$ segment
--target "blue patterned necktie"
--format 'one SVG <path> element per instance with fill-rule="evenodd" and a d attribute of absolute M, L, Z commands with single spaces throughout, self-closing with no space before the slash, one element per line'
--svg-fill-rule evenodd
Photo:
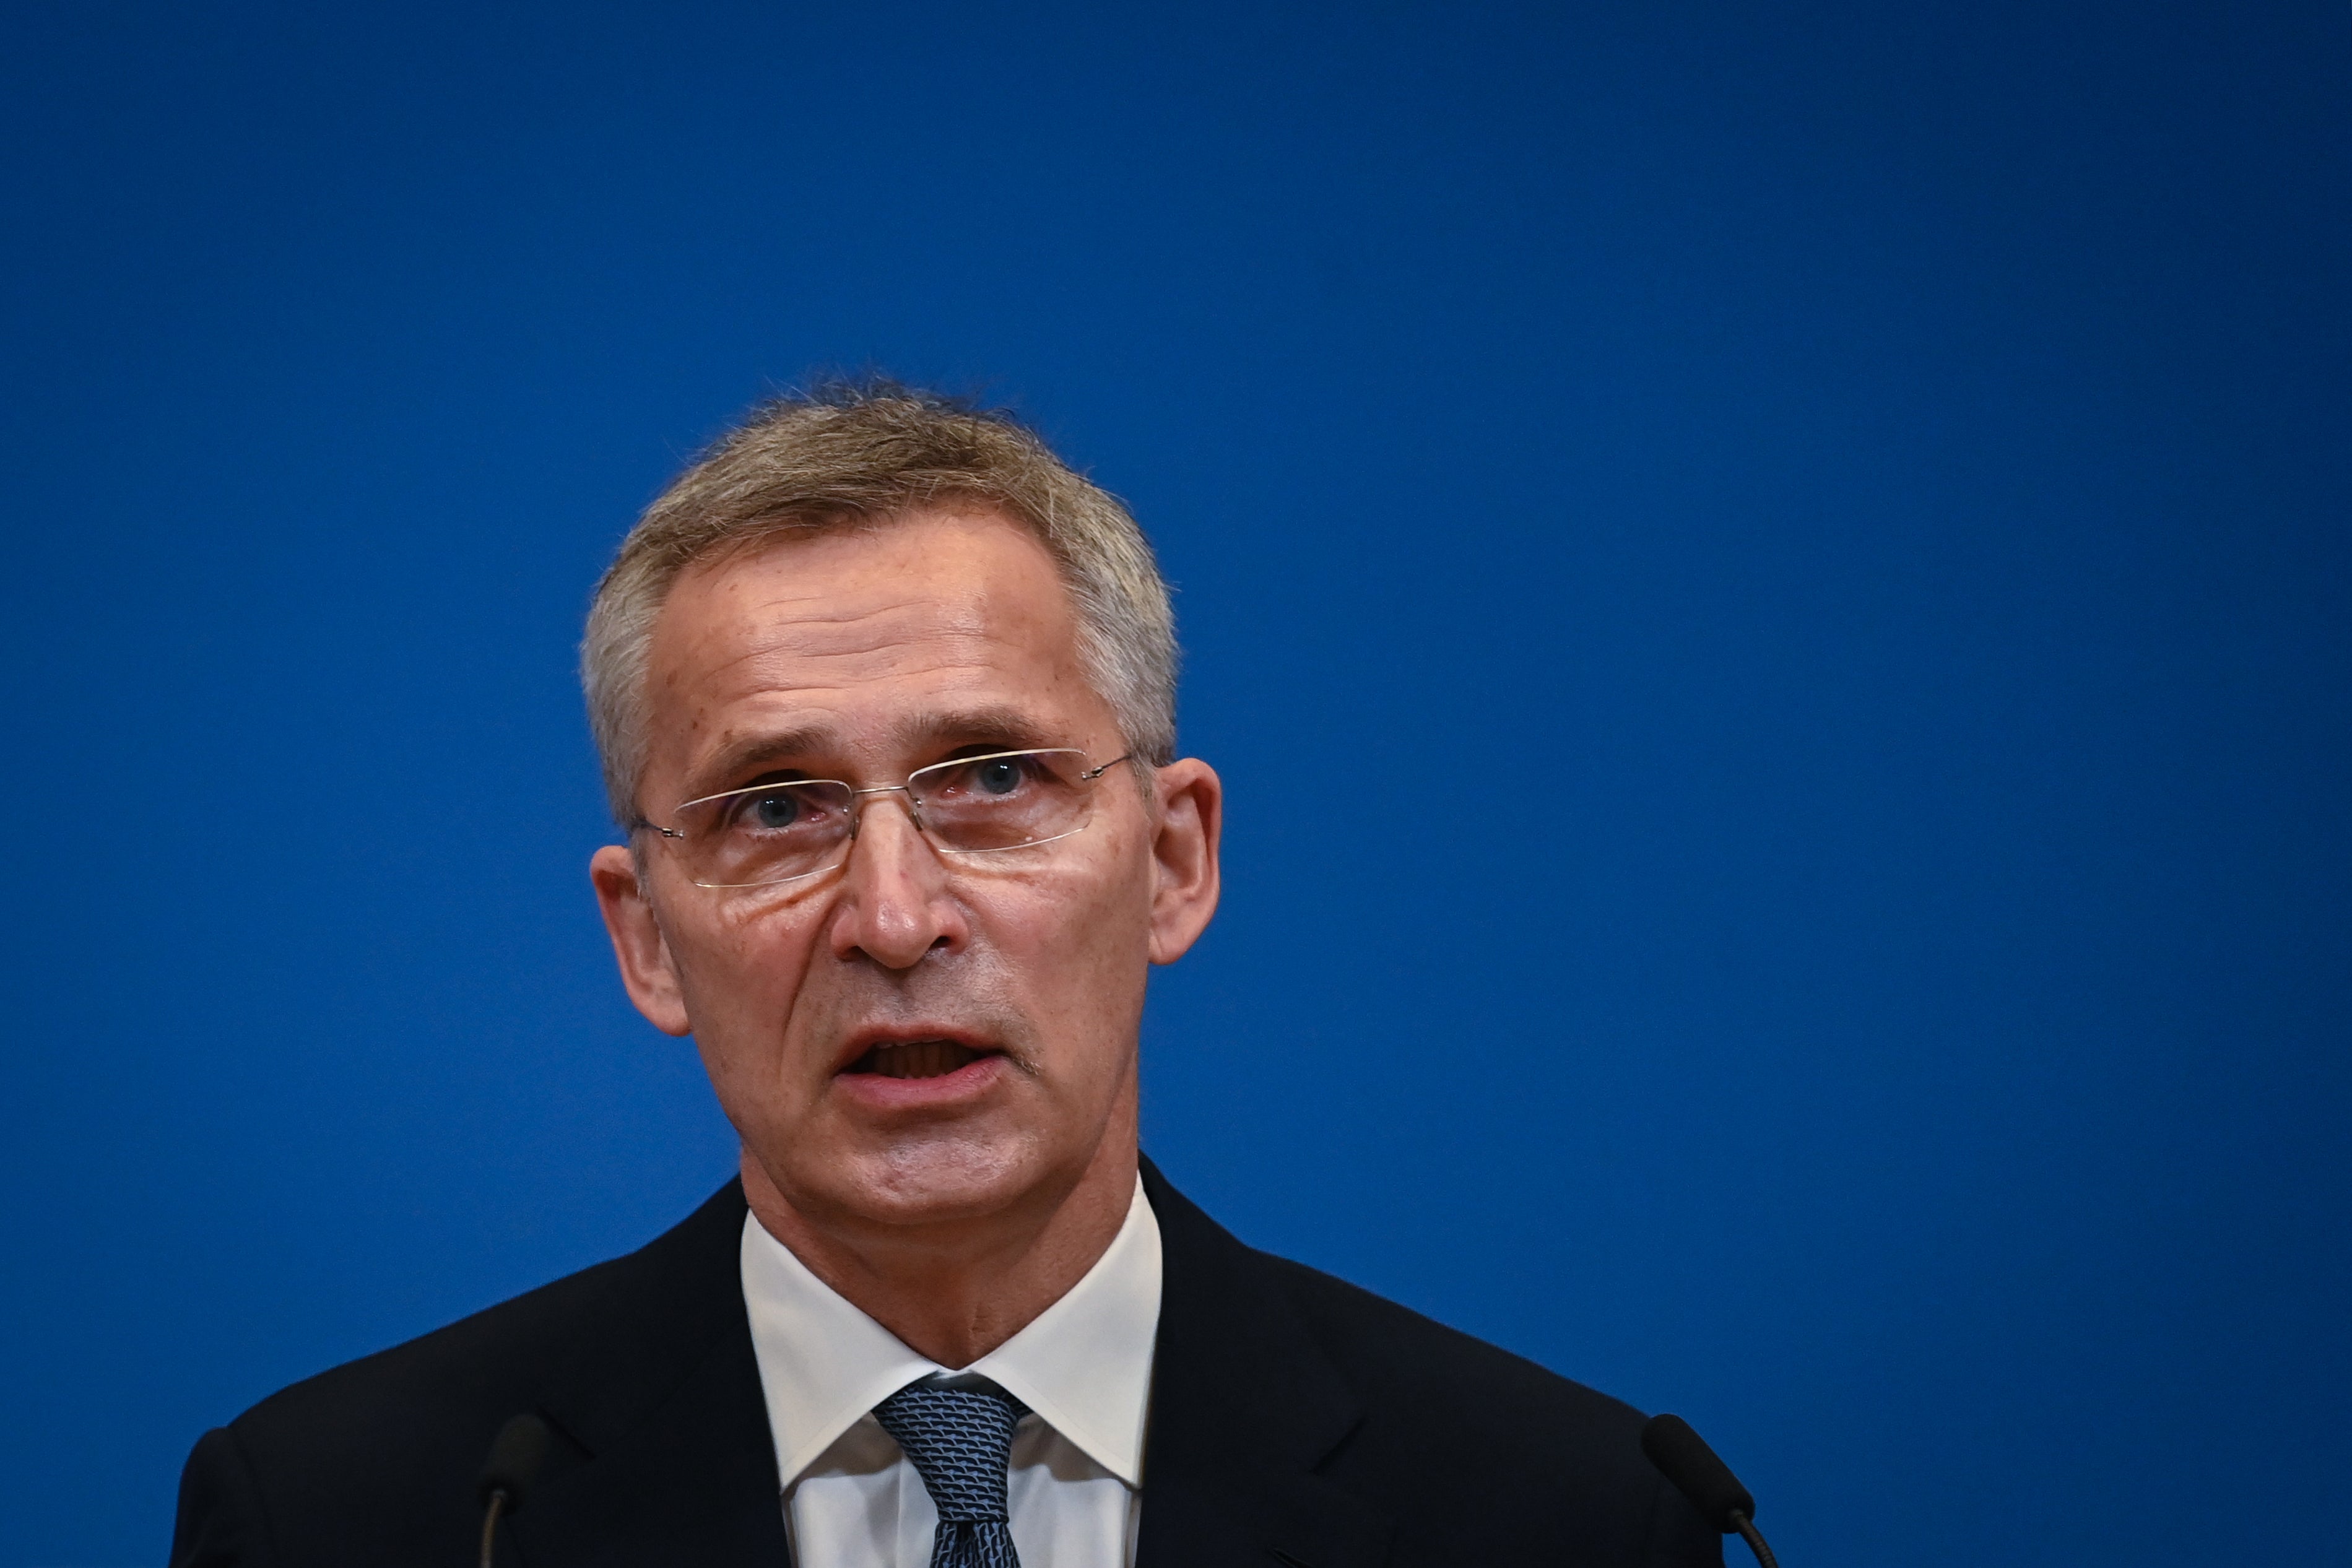
<path fill-rule="evenodd" d="M 929 1568 L 1020 1568 L 1009 1527 L 1008 1484 L 1010 1450 L 1014 1427 L 1028 1411 L 1023 1403 L 1003 1390 L 919 1382 L 907 1386 L 875 1408 L 874 1415 L 913 1464 L 936 1508 L 939 1519 Z"/>

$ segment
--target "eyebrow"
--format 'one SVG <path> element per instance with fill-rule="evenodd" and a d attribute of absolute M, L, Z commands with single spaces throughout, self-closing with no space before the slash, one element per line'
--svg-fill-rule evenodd
<path fill-rule="evenodd" d="M 1029 715 L 1008 705 L 989 705 L 970 709 L 924 715 L 907 733 L 908 741 L 918 747 L 986 745 L 1014 750 L 1054 745 L 1056 741 Z"/>
<path fill-rule="evenodd" d="M 697 796 L 729 787 L 728 781 L 763 765 L 819 753 L 837 745 L 835 731 L 825 727 L 811 727 L 752 735 L 740 738 L 691 771 L 689 777 L 696 780 L 691 787 Z"/>
<path fill-rule="evenodd" d="M 1008 705 L 985 705 L 975 708 L 929 712 L 899 727 L 899 744 L 917 752 L 976 746 L 1010 750 L 1032 748 L 1057 744 L 1032 716 Z M 839 731 L 824 725 L 746 736 L 694 769 L 693 799 L 727 789 L 753 769 L 837 751 L 841 748 Z"/>

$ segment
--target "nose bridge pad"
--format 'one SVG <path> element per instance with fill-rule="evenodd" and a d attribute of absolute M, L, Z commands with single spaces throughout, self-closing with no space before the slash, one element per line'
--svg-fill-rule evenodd
<path fill-rule="evenodd" d="M 896 793 L 904 797 L 902 805 L 918 833 L 929 841 L 929 835 L 921 816 L 919 803 L 908 786 L 907 785 L 873 787 L 856 789 L 852 793 L 856 804 L 851 814 L 849 838 L 854 842 L 861 831 L 866 812 L 871 803 L 868 798 L 878 795 Z"/>

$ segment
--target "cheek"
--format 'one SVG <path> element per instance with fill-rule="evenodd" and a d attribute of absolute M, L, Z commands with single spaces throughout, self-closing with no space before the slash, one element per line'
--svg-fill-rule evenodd
<path fill-rule="evenodd" d="M 721 1029 L 740 1017 L 779 1019 L 786 1015 L 802 982 L 815 939 L 816 924 L 806 910 L 775 903 L 747 900 L 711 910 L 712 917 L 671 939 L 690 1015 L 703 1030 Z"/>
<path fill-rule="evenodd" d="M 1013 973 L 1028 976 L 1032 1002 L 1042 1010 L 1035 1021 L 1050 1035 L 1059 1027 L 1094 1034 L 1105 1019 L 1123 1021 L 1136 1010 L 1148 970 L 1150 901 L 1150 868 L 1120 856 L 1109 865 L 1075 866 L 1042 876 L 1033 875 L 998 889 L 991 915 L 979 922 L 986 940 L 1004 953 Z"/>

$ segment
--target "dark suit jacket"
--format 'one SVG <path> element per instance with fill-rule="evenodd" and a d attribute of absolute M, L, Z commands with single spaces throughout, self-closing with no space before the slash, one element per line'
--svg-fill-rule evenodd
<path fill-rule="evenodd" d="M 176 1568 L 454 1568 L 475 1562 L 480 1518 L 474 1485 L 493 1435 L 511 1415 L 536 1410 L 555 1427 L 559 1449 L 499 1544 L 501 1561 L 547 1568 L 787 1565 L 777 1470 L 739 1279 L 741 1186 L 733 1183 L 647 1247 L 280 1392 L 199 1441 L 184 1471 L 172 1560 Z M 1371 1568 L 1375 1564 L 1718 1564 L 1721 1541 L 1644 1461 L 1634 1409 L 1321 1273 L 1242 1246 L 1145 1164 L 1143 1179 L 1163 1234 L 1164 1285 L 1148 1430 L 1141 1568 Z"/>

